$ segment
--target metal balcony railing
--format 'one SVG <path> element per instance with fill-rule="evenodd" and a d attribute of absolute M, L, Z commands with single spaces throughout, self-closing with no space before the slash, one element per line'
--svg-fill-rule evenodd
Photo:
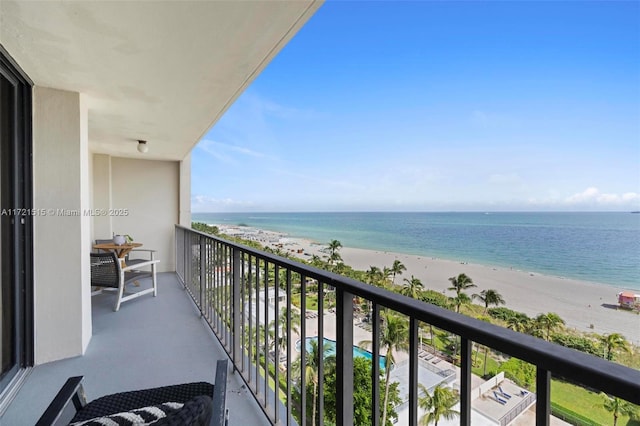
<path fill-rule="evenodd" d="M 307 329 L 305 318 L 311 295 L 319 313 L 325 312 L 329 290 L 335 291 L 335 311 L 336 425 L 352 425 L 354 420 L 353 393 L 354 297 L 370 301 L 371 311 L 372 392 L 371 417 L 373 426 L 380 425 L 380 376 L 380 319 L 382 309 L 393 310 L 408 318 L 409 363 L 408 394 L 409 424 L 418 425 L 419 322 L 425 323 L 460 336 L 460 410 L 459 421 L 461 425 L 470 425 L 472 404 L 471 390 L 472 342 L 534 365 L 536 369 L 536 425 L 549 425 L 551 412 L 550 401 L 550 385 L 552 375 L 640 405 L 640 371 L 520 333 L 446 310 L 433 305 L 288 259 L 218 238 L 180 226 L 176 226 L 176 270 L 179 277 L 229 355 L 235 369 L 241 376 L 271 423 L 291 425 L 305 424 L 310 417 L 309 407 L 315 411 L 316 425 L 324 425 L 324 380 L 308 381 L 304 374 L 294 377 L 293 370 L 304 371 L 306 366 L 313 364 L 319 378 L 323 377 L 327 362 L 321 355 L 314 359 L 303 349 L 297 357 L 296 342 L 305 342 L 307 337 L 317 335 L 317 342 L 323 342 L 325 335 L 324 314 L 317 315 L 317 329 L 310 333 Z M 306 400 L 308 386 L 315 386 L 317 398 L 315 405 Z M 298 309 L 291 303 L 294 297 L 300 297 Z M 296 312 L 300 312 L 302 320 L 297 325 Z"/>

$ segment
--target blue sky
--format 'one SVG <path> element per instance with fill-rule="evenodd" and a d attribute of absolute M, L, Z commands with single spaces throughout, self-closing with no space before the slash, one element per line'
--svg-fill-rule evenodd
<path fill-rule="evenodd" d="M 290 211 L 577 211 L 640 210 L 640 2 L 335 2 L 327 1 L 192 151 L 192 211 L 197 212 Z"/>

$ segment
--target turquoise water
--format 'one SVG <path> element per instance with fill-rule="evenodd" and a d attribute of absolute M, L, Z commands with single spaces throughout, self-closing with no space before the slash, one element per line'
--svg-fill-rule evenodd
<path fill-rule="evenodd" d="M 410 254 L 505 267 L 511 267 L 544 274 L 560 276 L 633 289 L 640 289 L 640 215 L 626 212 L 612 213 L 501 213 L 390 213 L 193 213 L 193 220 L 214 224 L 236 225 L 241 223 L 254 227 L 286 233 L 293 237 L 308 238 L 324 244 L 336 238 L 344 246 Z"/>
<path fill-rule="evenodd" d="M 372 353 L 354 345 L 353 348 L 353 356 L 365 358 L 369 360 L 373 359 Z M 336 342 L 330 339 L 323 338 L 324 343 L 330 347 L 330 349 L 326 351 L 328 355 L 335 355 L 336 351 Z M 317 341 L 317 337 L 309 337 L 305 339 L 306 343 L 307 353 L 310 353 L 312 349 L 311 346 L 311 341 Z M 386 358 L 385 356 L 380 355 L 379 358 L 380 371 L 384 371 L 385 368 Z M 297 349 L 300 350 L 300 342 L 297 343 Z"/>

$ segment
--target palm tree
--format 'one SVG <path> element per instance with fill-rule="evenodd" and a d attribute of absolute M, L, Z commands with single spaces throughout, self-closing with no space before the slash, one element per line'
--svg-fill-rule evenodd
<path fill-rule="evenodd" d="M 420 293 L 423 289 L 423 285 L 421 281 L 417 278 L 412 275 L 410 279 L 405 278 L 404 281 L 405 283 L 400 291 L 400 294 L 417 299 L 420 295 Z"/>
<path fill-rule="evenodd" d="M 324 268 L 326 264 L 326 262 L 319 256 L 315 254 L 313 254 L 311 258 L 310 263 L 312 266 L 320 268 Z"/>
<path fill-rule="evenodd" d="M 450 277 L 449 280 L 453 285 L 447 289 L 456 292 L 456 296 L 453 300 L 453 302 L 456 307 L 456 312 L 459 313 L 461 305 L 470 303 L 471 299 L 462 291 L 477 286 L 473 283 L 472 279 L 465 274 L 461 273 L 456 277 Z"/>
<path fill-rule="evenodd" d="M 483 372 L 483 378 L 485 378 L 487 374 L 487 361 L 489 348 L 486 346 L 484 346 L 484 353 Z"/>
<path fill-rule="evenodd" d="M 319 345 L 317 340 L 309 340 L 309 348 L 305 347 L 306 355 L 307 353 L 304 371 L 305 382 L 313 385 L 312 393 L 313 397 L 312 404 L 312 426 L 315 426 L 316 422 L 316 418 L 317 402 L 318 398 L 317 391 L 320 378 L 318 374 L 320 355 Z M 330 355 L 332 349 L 329 343 L 323 343 L 322 356 L 326 365 L 335 362 L 335 355 Z M 298 378 L 302 376 L 301 365 L 301 357 L 292 365 L 292 373 L 294 377 Z"/>
<path fill-rule="evenodd" d="M 462 291 L 477 286 L 473 283 L 472 279 L 465 274 L 461 273 L 456 277 L 450 277 L 449 280 L 452 284 L 452 287 L 449 287 L 448 290 L 456 291 L 456 295 L 459 296 Z"/>
<path fill-rule="evenodd" d="M 481 300 L 484 304 L 485 308 L 483 312 L 483 316 L 487 312 L 489 305 L 493 305 L 497 306 L 502 304 L 502 305 L 506 304 L 506 303 L 502 296 L 498 292 L 497 290 L 491 289 L 486 290 L 482 290 L 479 294 L 473 294 L 471 299 L 477 299 Z"/>
<path fill-rule="evenodd" d="M 445 330 L 443 330 L 439 337 L 444 346 L 445 351 L 448 349 L 453 348 L 453 352 L 452 356 L 454 359 L 457 355 L 458 336 L 452 333 Z"/>
<path fill-rule="evenodd" d="M 396 259 L 393 264 L 390 270 L 392 274 L 392 284 L 395 284 L 395 279 L 396 275 L 401 275 L 403 271 L 406 271 L 406 267 L 400 261 Z"/>
<path fill-rule="evenodd" d="M 374 266 L 370 266 L 370 268 L 366 273 L 367 280 L 369 284 L 376 286 L 379 284 L 382 278 L 382 272 L 379 267 Z"/>
<path fill-rule="evenodd" d="M 329 290 L 325 290 L 324 298 L 325 302 L 324 309 L 330 309 L 334 307 L 335 307 L 336 297 L 336 293 L 335 288 L 333 288 Z"/>
<path fill-rule="evenodd" d="M 391 269 L 387 267 L 383 267 L 382 274 L 382 278 L 386 285 L 388 283 L 389 279 L 392 275 L 392 271 Z"/>
<path fill-rule="evenodd" d="M 393 352 L 396 351 L 407 351 L 409 347 L 409 341 L 408 324 L 407 320 L 390 311 L 386 311 L 382 313 L 383 325 L 381 329 L 380 342 L 381 349 L 386 349 L 385 366 L 385 371 L 386 377 L 384 398 L 383 407 L 383 413 L 381 425 L 386 425 L 388 399 L 389 393 L 391 365 L 395 362 Z M 371 345 L 371 341 L 361 341 L 358 345 L 367 347 Z"/>
<path fill-rule="evenodd" d="M 526 333 L 530 329 L 531 325 L 531 319 L 525 315 L 513 315 L 508 318 L 507 323 L 507 328 L 508 328 L 521 333 Z"/>
<path fill-rule="evenodd" d="M 434 332 L 433 325 L 429 323 L 429 329 L 431 340 L 431 345 L 435 352 L 436 348 L 434 339 L 435 335 Z M 420 299 L 426 303 L 430 303 L 426 292 L 422 292 L 424 293 L 420 294 Z"/>
<path fill-rule="evenodd" d="M 461 305 L 471 303 L 471 298 L 467 294 L 461 291 L 469 288 L 476 287 L 471 278 L 467 276 L 463 272 L 456 277 L 450 277 L 449 280 L 453 285 L 447 289 L 456 291 L 456 297 L 454 297 L 452 301 L 456 308 L 456 312 L 460 314 L 460 309 Z M 455 337 L 454 352 L 453 357 L 456 358 L 457 356 L 458 344 L 458 336 Z"/>
<path fill-rule="evenodd" d="M 556 329 L 560 327 L 565 324 L 564 320 L 558 315 L 552 312 L 545 314 L 540 314 L 536 317 L 534 321 L 537 326 L 540 327 L 546 331 L 546 335 L 545 340 L 549 341 L 551 331 Z"/>
<path fill-rule="evenodd" d="M 327 248 L 328 248 L 330 255 L 330 256 L 336 253 L 342 246 L 341 242 L 337 240 L 334 240 L 330 241 Z"/>
<path fill-rule="evenodd" d="M 477 343 L 475 343 L 476 347 L 476 352 L 475 357 L 473 363 L 474 366 L 477 365 L 477 359 L 479 351 L 481 345 Z M 487 375 L 486 374 L 486 364 L 488 348 L 484 346 L 485 351 L 484 364 L 484 371 L 483 376 Z M 487 316 L 483 316 L 478 318 L 479 319 L 486 322 L 491 323 L 491 318 Z"/>
<path fill-rule="evenodd" d="M 604 352 L 603 357 L 611 361 L 613 358 L 614 353 L 618 350 L 622 350 L 626 352 L 630 352 L 630 348 L 627 341 L 621 334 L 617 333 L 613 333 L 608 335 L 604 335 L 599 338 L 604 348 Z"/>
<path fill-rule="evenodd" d="M 275 320 L 270 321 L 268 325 L 269 345 L 269 349 L 275 349 L 276 346 L 285 353 L 287 349 L 287 333 L 286 329 L 287 319 L 290 316 L 291 333 L 299 334 L 299 327 L 301 323 L 301 316 L 298 310 L 292 308 L 289 316 L 287 312 L 287 308 L 281 307 L 278 319 L 279 330 L 278 331 L 278 337 L 276 340 Z"/>
<path fill-rule="evenodd" d="M 465 293 L 460 292 L 457 296 L 452 299 L 453 303 L 456 307 L 456 312 L 459 313 L 461 305 L 466 305 L 471 303 L 471 298 Z"/>
<path fill-rule="evenodd" d="M 337 240 L 331 240 L 327 248 L 329 254 L 328 259 L 328 263 L 331 271 L 333 267 L 336 263 L 342 262 L 342 258 L 338 251 L 342 246 L 341 242 Z"/>
<path fill-rule="evenodd" d="M 612 397 L 604 393 L 600 394 L 603 399 L 603 407 L 609 412 L 613 413 L 614 420 L 613 425 L 615 426 L 617 425 L 618 417 L 621 415 L 627 415 L 631 417 L 637 416 L 637 412 L 633 405 L 626 401 L 617 397 Z"/>
<path fill-rule="evenodd" d="M 418 398 L 418 406 L 427 412 L 419 419 L 419 425 L 428 425 L 432 422 L 437 426 L 439 419 L 452 420 L 459 416 L 460 413 L 452 408 L 459 400 L 458 393 L 454 390 L 440 384 L 434 388 L 433 392 L 429 393 L 425 386 L 419 382 L 418 386 L 425 395 Z"/>

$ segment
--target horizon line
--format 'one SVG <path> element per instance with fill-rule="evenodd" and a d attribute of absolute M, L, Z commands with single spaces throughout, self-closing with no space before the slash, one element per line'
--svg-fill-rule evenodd
<path fill-rule="evenodd" d="M 480 213 L 484 214 L 503 213 L 632 213 L 640 213 L 640 210 L 550 210 L 343 210 L 309 211 L 292 210 L 282 211 L 267 210 L 263 211 L 206 211 L 190 212 L 193 214 L 262 214 L 285 213 L 292 213 L 301 214 L 308 213 L 312 214 L 323 213 Z"/>

